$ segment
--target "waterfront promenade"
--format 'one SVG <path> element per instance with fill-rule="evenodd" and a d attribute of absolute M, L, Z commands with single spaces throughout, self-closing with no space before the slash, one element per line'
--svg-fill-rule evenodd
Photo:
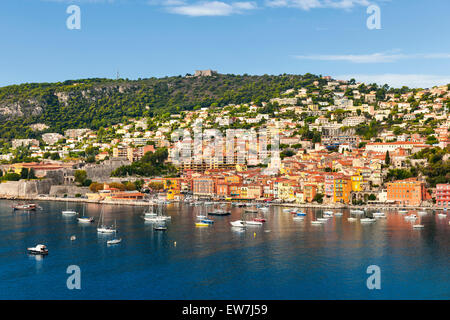
<path fill-rule="evenodd" d="M 363 209 L 386 210 L 397 210 L 401 209 L 416 210 L 443 210 L 443 207 L 433 206 L 405 206 L 389 204 L 368 204 L 364 205 L 330 204 L 304 203 L 294 203 L 272 202 L 268 204 L 272 206 L 277 206 L 301 208 L 332 209 Z M 150 201 L 128 200 L 92 200 L 81 198 L 45 197 L 4 197 L 0 196 L 0 199 L 22 201 L 52 201 L 67 202 L 90 203 L 100 204 L 117 205 L 142 206 L 148 206 Z M 233 203 L 229 201 L 215 201 L 214 204 L 229 203 Z M 172 200 L 171 203 L 182 203 L 183 201 Z M 254 202 L 255 205 L 261 202 Z"/>

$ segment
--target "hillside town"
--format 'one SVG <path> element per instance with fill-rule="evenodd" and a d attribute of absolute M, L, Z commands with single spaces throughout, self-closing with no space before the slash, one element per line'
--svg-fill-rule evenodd
<path fill-rule="evenodd" d="M 44 132 L 39 139 L 14 139 L 8 148 L 4 147 L 0 156 L 2 176 L 0 195 L 6 198 L 17 198 L 31 196 L 75 197 L 98 201 L 107 200 L 125 200 L 132 201 L 146 199 L 149 193 L 171 201 L 181 201 L 187 198 L 236 201 L 257 201 L 300 204 L 345 205 L 362 205 L 379 204 L 405 206 L 447 208 L 450 204 L 449 139 L 449 124 L 450 90 L 448 85 L 418 90 L 405 88 L 383 92 L 371 90 L 370 86 L 354 81 L 335 80 L 325 76 L 311 86 L 286 90 L 269 101 L 257 101 L 247 104 L 220 106 L 213 104 L 208 108 L 197 107 L 192 110 L 127 120 L 98 130 L 73 128 L 60 132 Z M 134 164 L 142 163 L 159 150 L 167 150 L 167 156 L 163 162 L 172 165 L 175 170 L 148 175 L 132 171 Z M 47 125 L 39 122 L 33 126 L 36 131 L 45 131 Z"/>

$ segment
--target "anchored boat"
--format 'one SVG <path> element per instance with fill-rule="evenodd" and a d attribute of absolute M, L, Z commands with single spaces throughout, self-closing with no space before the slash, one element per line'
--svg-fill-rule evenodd
<path fill-rule="evenodd" d="M 113 245 L 118 244 L 123 240 L 120 238 L 118 239 L 108 240 L 107 243 L 109 245 Z"/>
<path fill-rule="evenodd" d="M 103 211 L 103 207 L 102 206 L 100 217 L 97 228 L 98 233 L 102 233 L 109 234 L 117 232 L 116 227 L 110 226 L 106 226 L 104 223 Z"/>
<path fill-rule="evenodd" d="M 48 254 L 48 250 L 46 246 L 42 244 L 39 244 L 34 247 L 28 248 L 27 247 L 27 251 L 29 254 L 40 255 L 46 255 Z"/>
<path fill-rule="evenodd" d="M 246 222 L 241 220 L 237 220 L 235 221 L 231 221 L 230 223 L 233 227 L 237 227 L 244 228 L 246 227 Z"/>
<path fill-rule="evenodd" d="M 17 204 L 12 206 L 13 210 L 19 210 L 32 211 L 36 210 L 37 206 L 36 204 Z"/>

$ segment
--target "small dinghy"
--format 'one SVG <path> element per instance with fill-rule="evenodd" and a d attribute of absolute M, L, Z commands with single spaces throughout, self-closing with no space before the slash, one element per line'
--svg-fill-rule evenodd
<path fill-rule="evenodd" d="M 113 245 L 118 244 L 123 240 L 121 239 L 111 239 L 113 240 L 108 240 L 107 243 L 109 245 Z"/>

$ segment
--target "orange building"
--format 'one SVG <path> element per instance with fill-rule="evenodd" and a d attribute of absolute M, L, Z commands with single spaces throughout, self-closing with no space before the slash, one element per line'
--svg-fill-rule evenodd
<path fill-rule="evenodd" d="M 193 179 L 193 194 L 199 196 L 213 196 L 215 193 L 215 186 L 214 179 L 206 177 L 201 177 Z"/>
<path fill-rule="evenodd" d="M 352 182 L 350 177 L 339 177 L 334 180 L 334 191 L 333 202 L 338 203 L 336 202 L 344 203 L 348 204 L 350 201 L 350 197 L 352 189 Z"/>
<path fill-rule="evenodd" d="M 409 178 L 411 179 L 400 180 L 392 182 L 387 184 L 387 200 L 394 201 L 399 204 L 409 206 L 419 206 L 422 201 L 426 199 L 426 194 L 425 183 L 418 181 L 414 178 Z"/>
<path fill-rule="evenodd" d="M 313 184 L 305 184 L 303 192 L 304 196 L 303 196 L 305 201 L 310 202 L 312 202 L 317 193 L 317 186 Z"/>

